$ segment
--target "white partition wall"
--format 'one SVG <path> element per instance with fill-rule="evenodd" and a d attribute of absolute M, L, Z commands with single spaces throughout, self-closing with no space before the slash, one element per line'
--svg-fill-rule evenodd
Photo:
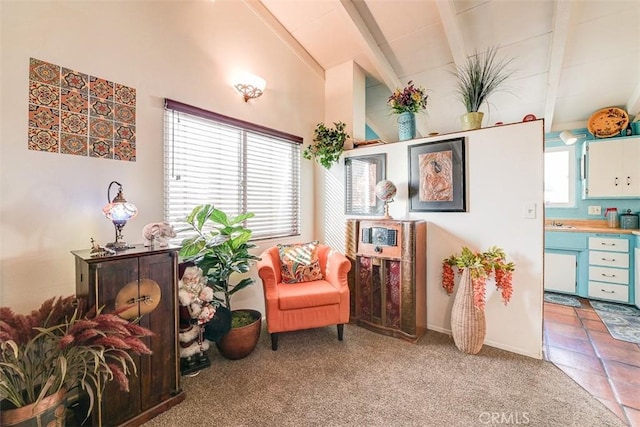
<path fill-rule="evenodd" d="M 493 245 L 502 247 L 517 267 L 513 277 L 514 291 L 511 302 L 505 307 L 492 281 L 487 283 L 487 333 L 485 344 L 537 358 L 542 358 L 543 251 L 544 224 L 543 185 L 543 120 L 446 135 L 351 150 L 344 155 L 353 156 L 385 152 L 387 156 L 386 176 L 397 185 L 398 192 L 389 210 L 395 219 L 406 218 L 423 219 L 428 222 L 427 241 L 427 327 L 435 331 L 450 332 L 450 313 L 453 300 L 441 287 L 441 261 L 453 253 L 459 253 L 463 245 L 475 250 L 484 250 Z M 466 182 L 467 212 L 410 212 L 407 198 L 408 178 L 408 145 L 460 137 L 466 139 Z M 334 199 L 331 206 L 325 206 L 325 210 L 337 210 Z M 334 223 L 333 228 L 344 227 Z M 334 176 L 344 175 L 334 171 Z"/>

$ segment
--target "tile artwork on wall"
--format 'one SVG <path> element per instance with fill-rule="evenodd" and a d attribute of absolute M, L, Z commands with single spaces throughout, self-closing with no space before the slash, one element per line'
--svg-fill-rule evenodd
<path fill-rule="evenodd" d="M 135 125 L 136 89 L 30 57 L 29 76 L 29 100 L 28 149 L 38 151 L 129 161 L 136 161 L 136 129 Z"/>

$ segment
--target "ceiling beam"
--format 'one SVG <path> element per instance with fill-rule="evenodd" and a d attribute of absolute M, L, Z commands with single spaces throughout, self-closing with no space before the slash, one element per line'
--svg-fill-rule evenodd
<path fill-rule="evenodd" d="M 366 115 L 365 118 L 367 124 L 376 135 L 381 139 L 386 142 L 392 141 L 398 136 L 394 135 L 392 138 L 391 136 L 386 134 L 385 129 L 384 127 L 378 127 L 375 122 L 375 120 L 368 115 Z"/>
<path fill-rule="evenodd" d="M 403 86 L 388 60 L 377 44 L 372 34 L 351 0 L 338 0 L 341 7 L 337 8 L 342 11 L 346 19 L 353 27 L 358 38 L 359 43 L 363 48 L 368 58 L 380 75 L 388 89 L 392 92 L 397 88 L 403 87 Z M 427 136 L 428 130 L 426 121 L 416 115 L 416 125 L 418 136 Z"/>
<path fill-rule="evenodd" d="M 551 132 L 553 121 L 563 63 L 566 44 L 570 27 L 572 10 L 574 2 L 566 1 L 555 1 L 555 16 L 554 25 L 552 31 L 552 41 L 550 53 L 548 74 L 547 81 L 547 92 L 545 102 L 544 116 L 545 122 L 545 132 Z"/>
<path fill-rule="evenodd" d="M 338 10 L 342 11 L 347 20 L 353 27 L 359 39 L 358 41 L 376 69 L 380 74 L 383 81 L 390 91 L 392 91 L 401 86 L 401 82 L 395 73 L 391 65 L 382 51 L 377 44 L 369 29 L 360 15 L 357 11 L 351 0 L 338 0 L 339 5 Z"/>
<path fill-rule="evenodd" d="M 325 79 L 325 71 L 320 65 L 284 27 L 259 0 L 242 0 L 265 24 L 269 28 L 275 33 L 277 37 L 281 39 L 296 55 L 304 63 L 322 78 Z"/>
<path fill-rule="evenodd" d="M 454 8 L 454 3 L 449 0 L 437 0 L 436 3 L 444 30 L 454 62 L 455 66 L 459 67 L 465 64 L 467 56 L 463 40 L 462 32 L 458 23 L 456 14 Z"/>

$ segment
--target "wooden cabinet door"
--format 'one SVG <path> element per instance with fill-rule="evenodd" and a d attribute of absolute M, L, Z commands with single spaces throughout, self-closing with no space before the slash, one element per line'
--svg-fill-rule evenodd
<path fill-rule="evenodd" d="M 588 188 L 588 197 L 640 197 L 640 142 L 640 138 L 590 142 L 589 145 L 587 182 Z"/>
<path fill-rule="evenodd" d="M 577 259 L 576 254 L 568 253 L 560 253 L 546 252 L 544 255 L 544 289 L 550 291 L 555 291 L 572 294 L 576 294 L 576 285 Z"/>
<path fill-rule="evenodd" d="M 139 276 L 141 280 L 150 279 L 154 281 L 160 286 L 161 294 L 159 305 L 151 312 L 142 316 L 140 324 L 154 332 L 155 336 L 147 338 L 147 344 L 153 353 L 153 357 L 142 357 L 139 374 L 142 404 L 142 411 L 152 407 L 170 398 L 170 392 L 177 389 L 177 380 L 176 369 L 177 363 L 176 340 L 177 305 L 174 299 L 173 283 L 175 252 L 161 254 L 144 256 L 139 258 Z"/>
<path fill-rule="evenodd" d="M 624 140 L 624 149 L 622 177 L 622 181 L 623 195 L 626 197 L 640 197 L 640 138 L 636 139 Z"/>
<path fill-rule="evenodd" d="M 137 282 L 139 273 L 138 258 L 127 258 L 107 261 L 92 265 L 96 272 L 98 294 L 96 299 L 98 305 L 105 306 L 106 310 L 111 311 L 115 310 L 115 302 L 119 291 L 128 283 Z M 141 412 L 140 389 L 140 372 L 136 375 L 129 375 L 129 392 L 122 392 L 115 381 L 107 383 L 103 395 L 101 414 L 94 410 L 94 417 L 101 417 L 103 426 L 117 425 Z M 140 357 L 133 356 L 139 371 L 140 365 Z"/>
<path fill-rule="evenodd" d="M 623 141 L 608 141 L 602 142 L 589 143 L 588 148 L 588 197 L 617 197 L 622 195 L 623 187 L 622 169 L 623 147 Z"/>
<path fill-rule="evenodd" d="M 357 256 L 357 263 L 358 285 L 355 298 L 356 310 L 359 320 L 385 328 L 402 330 L 401 318 L 402 296 L 401 289 L 401 261 L 397 260 L 363 256 Z M 407 334 L 415 334 L 415 324 L 408 326 Z"/>

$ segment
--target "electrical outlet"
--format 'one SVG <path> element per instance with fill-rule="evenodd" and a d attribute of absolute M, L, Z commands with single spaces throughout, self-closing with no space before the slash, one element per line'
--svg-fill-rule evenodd
<path fill-rule="evenodd" d="M 588 214 L 591 215 L 601 215 L 601 206 L 588 206 Z"/>

